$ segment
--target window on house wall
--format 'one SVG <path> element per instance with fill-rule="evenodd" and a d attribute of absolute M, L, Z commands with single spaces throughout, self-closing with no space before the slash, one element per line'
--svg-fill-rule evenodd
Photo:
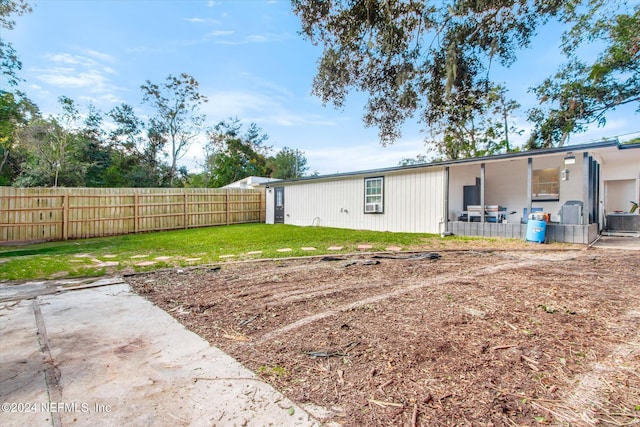
<path fill-rule="evenodd" d="M 373 178 L 365 178 L 365 213 L 383 213 L 383 196 L 384 190 L 383 181 L 383 177 L 377 177 Z"/>
<path fill-rule="evenodd" d="M 560 172 L 559 168 L 547 168 L 541 169 L 533 170 L 532 185 L 532 200 L 543 201 L 550 201 L 559 200 L 559 178 Z"/>

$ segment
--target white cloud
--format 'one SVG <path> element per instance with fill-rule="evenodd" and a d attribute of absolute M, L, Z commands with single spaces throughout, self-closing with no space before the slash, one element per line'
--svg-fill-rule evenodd
<path fill-rule="evenodd" d="M 210 18 L 191 17 L 193 18 L 184 18 L 184 21 L 196 24 L 205 24 L 218 25 L 222 25 L 222 22 L 218 20 Z"/>
<path fill-rule="evenodd" d="M 211 37 L 229 36 L 234 34 L 235 32 L 232 30 L 216 30 L 209 33 L 205 36 L 206 38 Z"/>
<path fill-rule="evenodd" d="M 295 112 L 287 105 L 289 98 L 284 96 L 279 96 L 266 92 L 234 91 L 221 91 L 207 94 L 209 102 L 203 106 L 203 111 L 210 119 L 216 121 L 229 117 L 237 116 L 246 121 L 255 122 L 263 127 L 265 124 L 281 126 L 308 126 L 312 125 L 335 126 L 336 122 L 317 114 L 302 114 Z"/>
<path fill-rule="evenodd" d="M 108 84 L 106 78 L 100 71 L 96 70 L 78 71 L 77 69 L 66 67 L 52 67 L 44 69 L 32 69 L 37 74 L 36 78 L 41 81 L 47 84 L 61 87 L 62 88 L 86 88 L 93 92 L 103 92 Z"/>
<path fill-rule="evenodd" d="M 50 54 L 46 55 L 46 59 L 47 59 L 53 62 L 60 63 L 71 64 L 75 65 L 77 64 L 81 64 L 82 62 L 80 58 L 72 55 L 64 53 L 65 54 Z"/>
<path fill-rule="evenodd" d="M 250 35 L 245 38 L 246 43 L 263 43 L 267 41 L 268 41 L 268 35 Z"/>
<path fill-rule="evenodd" d="M 422 140 L 418 139 L 407 139 L 386 147 L 382 147 L 377 140 L 373 140 L 352 145 L 337 146 L 333 145 L 325 148 L 300 148 L 305 154 L 311 171 L 317 170 L 321 175 L 328 174 L 350 172 L 386 168 L 397 166 L 403 158 L 414 158 L 419 154 L 425 154 L 426 149 Z M 318 147 L 319 143 L 313 146 Z"/>
<path fill-rule="evenodd" d="M 258 43 L 280 42 L 288 39 L 290 37 L 286 34 L 265 33 L 263 34 L 254 34 L 233 40 L 217 40 L 214 42 L 218 44 L 229 45 L 240 45 Z"/>
<path fill-rule="evenodd" d="M 153 47 L 142 45 L 126 47 L 123 51 L 129 54 L 143 54 L 141 53 L 150 54 L 162 54 L 166 49 L 163 47 Z"/>
<path fill-rule="evenodd" d="M 118 94 L 122 89 L 113 83 L 112 78 L 118 75 L 117 69 L 111 66 L 117 60 L 113 56 L 91 49 L 86 49 L 75 53 L 65 52 L 45 54 L 43 66 L 29 69 L 29 73 L 33 76 L 30 80 L 40 82 L 47 87 L 47 92 L 66 95 L 76 99 L 89 101 L 97 105 L 104 104 L 110 106 L 123 100 Z"/>
<path fill-rule="evenodd" d="M 99 61 L 104 62 L 115 62 L 116 58 L 111 55 L 101 52 L 94 50 L 90 49 L 86 51 L 87 55 L 92 57 Z"/>
<path fill-rule="evenodd" d="M 118 104 L 125 103 L 124 99 L 113 93 L 107 93 L 102 95 L 91 97 L 93 96 L 81 96 L 79 99 L 87 103 L 91 103 L 95 105 L 114 105 Z"/>
<path fill-rule="evenodd" d="M 89 49 L 84 52 L 84 54 L 58 53 L 51 53 L 46 55 L 45 58 L 52 62 L 65 64 L 80 65 L 88 67 L 92 67 L 103 66 L 104 69 L 103 62 L 115 62 L 115 58 L 113 56 Z"/>

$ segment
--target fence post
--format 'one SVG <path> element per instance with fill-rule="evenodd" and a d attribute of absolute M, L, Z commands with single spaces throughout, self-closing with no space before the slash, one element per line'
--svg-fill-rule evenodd
<path fill-rule="evenodd" d="M 139 197 L 138 193 L 134 193 L 134 233 L 138 234 L 139 226 L 138 222 L 139 220 Z"/>
<path fill-rule="evenodd" d="M 62 240 L 68 240 L 69 232 L 69 195 L 65 194 L 63 197 L 63 204 L 62 227 Z"/>
<path fill-rule="evenodd" d="M 230 223 L 230 207 L 229 194 L 229 190 L 227 189 L 225 193 L 226 207 L 226 225 L 229 225 Z"/>
<path fill-rule="evenodd" d="M 187 224 L 188 216 L 188 197 L 186 189 L 184 189 L 184 224 L 183 224 L 185 229 L 188 228 L 188 222 Z"/>

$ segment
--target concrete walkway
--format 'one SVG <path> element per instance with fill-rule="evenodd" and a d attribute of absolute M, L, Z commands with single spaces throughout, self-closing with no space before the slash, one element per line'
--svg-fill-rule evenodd
<path fill-rule="evenodd" d="M 131 291 L 128 285 L 118 280 L 97 283 L 39 282 L 10 286 L 0 285 L 0 425 L 5 426 L 247 426 L 318 426 L 318 422 L 236 361 L 195 334 L 187 330 L 167 313 Z"/>
<path fill-rule="evenodd" d="M 619 236 L 608 236 L 602 235 L 593 245 L 594 248 L 608 249 L 627 250 L 640 250 L 640 238 L 636 237 L 628 236 L 623 237 Z"/>

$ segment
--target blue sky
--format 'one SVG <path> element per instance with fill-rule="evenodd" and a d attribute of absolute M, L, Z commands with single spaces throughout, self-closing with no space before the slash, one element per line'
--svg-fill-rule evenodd
<path fill-rule="evenodd" d="M 285 146 L 302 150 L 308 159 L 309 172 L 317 171 L 322 174 L 395 166 L 403 158 L 426 153 L 419 124 L 407 124 L 402 139 L 388 147 L 380 147 L 376 130 L 362 126 L 362 114 L 365 100 L 359 93 L 348 97 L 345 108 L 337 110 L 330 105 L 325 107 L 311 93 L 312 80 L 321 51 L 299 35 L 300 21 L 290 10 L 290 1 L 244 0 L 227 1 L 185 0 L 32 0 L 33 13 L 17 18 L 16 28 L 2 35 L 13 43 L 24 66 L 19 76 L 26 80 L 21 87 L 45 114 L 58 112 L 57 99 L 61 94 L 73 98 L 83 109 L 90 102 L 105 112 L 123 102 L 135 107 L 140 116 L 149 112 L 141 103 L 142 93 L 139 86 L 147 80 L 159 84 L 170 74 L 177 75 L 183 72 L 193 76 L 200 82 L 200 91 L 210 99 L 203 109 L 211 126 L 228 117 L 238 117 L 245 125 L 254 122 L 270 137 L 268 142 L 276 150 Z M 500 75 L 510 89 L 510 95 L 523 105 L 521 117 L 534 100 L 527 90 L 555 70 L 562 60 L 557 48 L 559 41 L 557 27 L 544 28 L 532 47 L 520 53 L 518 62 Z M 609 115 L 606 127 L 573 136 L 569 142 L 573 144 L 640 131 L 633 109 L 629 105 Z M 181 163 L 196 171 L 203 155 L 201 146 L 194 144 Z M 528 134 L 529 126 L 522 118 L 515 118 L 516 123 Z"/>

